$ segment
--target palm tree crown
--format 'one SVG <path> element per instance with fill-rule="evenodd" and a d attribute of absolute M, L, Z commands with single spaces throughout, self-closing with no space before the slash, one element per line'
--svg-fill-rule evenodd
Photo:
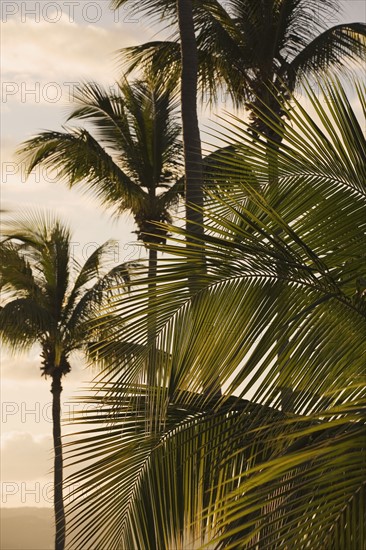
<path fill-rule="evenodd" d="M 181 144 L 177 110 L 178 103 L 172 91 L 157 84 L 152 75 L 143 80 L 138 80 L 130 84 L 124 78 L 118 83 L 115 91 L 108 92 L 96 83 L 90 83 L 78 88 L 74 98 L 77 105 L 67 120 L 81 120 L 91 124 L 94 134 L 86 128 L 68 128 L 63 132 L 46 131 L 25 142 L 20 150 L 20 156 L 26 160 L 28 172 L 40 164 L 55 170 L 71 186 L 80 185 L 93 194 L 106 206 L 111 207 L 117 215 L 127 211 L 131 212 L 138 227 L 138 237 L 146 244 L 153 242 L 164 242 L 166 236 L 164 231 L 157 234 L 152 223 L 170 221 L 169 209 L 177 201 L 184 185 L 179 181 Z"/>
<path fill-rule="evenodd" d="M 261 2 L 254 0 L 228 0 L 224 3 L 212 0 L 195 5 L 195 23 L 199 61 L 199 81 L 203 96 L 217 101 L 220 86 L 225 88 L 236 106 L 259 100 L 272 103 L 269 87 L 274 86 L 279 89 L 293 91 L 302 78 L 331 67 L 344 70 L 348 67 L 350 62 L 362 62 L 366 54 L 366 25 L 362 23 L 339 24 L 327 29 L 327 22 L 334 20 L 334 16 L 339 14 L 338 2 L 331 0 L 268 0 Z M 123 49 L 127 72 L 153 62 L 157 70 L 164 70 L 165 79 L 168 71 L 176 82 L 180 63 L 179 36 L 173 35 L 172 41 L 157 41 Z M 150 4 L 162 9 L 166 3 L 161 0 L 151 0 Z"/>
<path fill-rule="evenodd" d="M 42 370 L 45 376 L 53 376 L 56 370 L 65 375 L 70 370 L 69 356 L 72 351 L 85 348 L 91 337 L 89 323 L 105 300 L 104 289 L 113 283 L 121 284 L 127 279 L 127 268 L 125 263 L 113 268 L 102 276 L 113 246 L 113 242 L 107 242 L 95 250 L 82 266 L 72 255 L 72 244 L 70 231 L 62 222 L 49 216 L 31 215 L 9 222 L 8 226 L 3 232 L 5 237 L 1 244 L 2 265 L 0 269 L 1 285 L 4 294 L 3 303 L 0 313 L 0 334 L 8 346 L 17 349 L 26 349 L 36 343 L 40 344 L 42 348 L 43 365 Z"/>

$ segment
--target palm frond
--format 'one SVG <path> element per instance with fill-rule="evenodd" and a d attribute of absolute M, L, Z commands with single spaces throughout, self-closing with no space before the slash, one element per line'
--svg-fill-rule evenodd
<path fill-rule="evenodd" d="M 143 197 L 143 190 L 124 173 L 108 153 L 93 137 L 86 129 L 71 129 L 67 132 L 45 132 L 25 142 L 19 152 L 20 157 L 27 162 L 29 172 L 36 166 L 41 164 L 48 169 L 57 171 L 58 179 L 63 179 L 72 187 L 76 185 L 86 186 L 103 203 L 114 208 L 119 212 L 124 210 L 127 204 L 138 205 Z"/>
<path fill-rule="evenodd" d="M 129 386 L 140 398 L 140 407 L 132 410 L 128 400 L 120 401 L 121 387 L 102 387 L 98 398 L 84 398 L 83 403 L 93 407 L 86 415 L 82 410 L 76 420 L 86 424 L 76 448 L 73 444 L 69 460 L 75 464 L 83 464 L 83 454 L 93 461 L 69 481 L 73 492 L 70 506 L 71 530 L 75 533 L 72 547 L 91 548 L 97 545 L 119 548 L 141 546 L 148 548 L 236 548 L 254 548 L 260 541 L 264 548 L 279 548 L 285 544 L 305 548 L 309 538 L 315 547 L 325 539 L 331 545 L 337 544 L 340 535 L 362 545 L 364 538 L 362 529 L 363 509 L 357 508 L 364 495 L 365 460 L 363 454 L 365 427 L 359 414 L 366 404 L 361 398 L 352 404 L 323 411 L 320 416 L 290 417 L 269 409 L 237 399 L 218 408 L 201 402 L 196 409 L 172 404 L 167 411 L 165 429 L 160 433 L 149 434 L 145 432 L 144 405 L 146 394 L 142 388 Z M 85 522 L 92 524 L 94 529 L 85 529 Z M 338 478 L 345 480 L 335 487 Z M 314 485 L 318 491 L 314 499 Z"/>
<path fill-rule="evenodd" d="M 238 119 L 226 128 L 228 148 L 222 152 L 205 211 L 205 234 L 188 249 L 180 245 L 185 230 L 169 226 L 171 243 L 158 248 L 165 252 L 152 282 L 146 274 L 134 281 L 129 294 L 114 298 L 115 313 L 123 318 L 124 326 L 112 325 L 117 344 L 100 342 L 101 357 L 113 356 L 113 364 L 104 372 L 99 394 L 85 398 L 87 402 L 106 407 L 79 419 L 88 424 L 78 443 L 71 443 L 71 457 L 81 468 L 69 481 L 80 484 L 70 508 L 74 547 L 213 548 L 294 548 L 321 547 L 356 548 L 364 545 L 365 413 L 366 297 L 364 290 L 366 197 L 364 171 L 365 138 L 341 84 L 335 80 L 326 104 L 308 89 L 308 98 L 321 120 L 318 124 L 294 98 L 294 108 L 283 105 L 288 122 L 271 116 L 271 124 L 282 125 L 282 144 L 255 136 Z M 116 354 L 122 343 L 132 351 L 118 362 Z M 153 352 L 155 375 L 152 384 L 147 369 Z M 361 105 L 365 105 L 364 91 L 357 85 Z M 286 412 L 285 393 L 291 403 L 291 412 Z M 217 379 L 224 391 L 218 396 Z M 200 267 L 204 256 L 205 270 Z"/>
<path fill-rule="evenodd" d="M 366 24 L 360 23 L 353 23 L 351 24 L 340 24 L 325 31 L 315 38 L 307 45 L 303 49 L 290 63 L 289 70 L 290 74 L 297 75 L 300 80 L 303 75 L 309 76 L 311 73 L 319 75 L 320 71 L 329 70 L 329 68 L 335 69 L 339 71 L 346 72 L 350 64 L 362 66 L 364 60 L 366 55 Z"/>
<path fill-rule="evenodd" d="M 50 328 L 54 326 L 54 321 L 51 314 L 35 300 L 27 298 L 18 298 L 4 304 L 0 309 L 0 336 L 5 345 L 15 352 L 27 350 L 34 344 L 40 341 L 42 337 Z"/>
<path fill-rule="evenodd" d="M 118 50 L 118 54 L 121 66 L 127 76 L 132 73 L 137 69 L 148 70 L 154 70 L 159 77 L 167 77 L 167 69 L 169 73 L 168 81 L 178 83 L 180 67 L 180 46 L 178 42 L 170 40 L 171 41 L 153 41 L 143 44 L 128 47 Z"/>

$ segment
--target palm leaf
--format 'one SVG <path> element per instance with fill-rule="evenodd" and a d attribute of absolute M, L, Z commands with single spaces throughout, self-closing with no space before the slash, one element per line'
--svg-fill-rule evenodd
<path fill-rule="evenodd" d="M 319 71 L 326 69 L 330 66 L 343 72 L 347 70 L 350 62 L 353 64 L 360 64 L 365 57 L 366 53 L 366 25 L 362 23 L 354 23 L 337 25 L 325 31 L 315 38 L 290 62 L 290 70 L 293 74 L 304 75 L 308 75 L 311 73 L 319 74 Z"/>
<path fill-rule="evenodd" d="M 97 395 L 85 397 L 86 402 L 104 408 L 79 417 L 87 429 L 71 447 L 71 460 L 80 463 L 81 470 L 69 479 L 78 484 L 70 510 L 74 547 L 142 548 L 297 548 L 318 547 L 361 548 L 366 539 L 363 527 L 365 486 L 365 388 L 364 381 L 366 302 L 361 280 L 365 272 L 365 185 L 364 172 L 365 138 L 344 91 L 337 80 L 331 82 L 326 105 L 308 89 L 308 98 L 321 120 L 318 124 L 294 98 L 295 109 L 285 107 L 288 123 L 271 118 L 271 124 L 281 125 L 284 139 L 281 145 L 253 136 L 238 119 L 226 128 L 228 148 L 222 152 L 205 211 L 205 238 L 195 238 L 195 246 L 188 250 L 180 245 L 185 230 L 169 226 L 172 243 L 158 248 L 166 253 L 159 263 L 157 277 L 152 281 L 143 275 L 132 282 L 130 294 L 114 298 L 115 313 L 121 315 L 124 325 L 112 324 L 117 346 L 102 341 L 98 351 L 106 361 L 112 356 Z M 287 388 L 292 402 L 291 413 L 281 412 L 283 390 Z M 150 352 L 154 350 L 155 383 L 147 386 Z M 131 352 L 115 360 L 122 341 Z M 148 336 L 154 311 L 154 343 Z M 360 103 L 365 106 L 364 90 L 357 85 Z M 186 284 L 196 264 L 198 273 L 190 285 Z M 217 378 L 224 392 L 217 396 Z M 284 293 L 279 301 L 278 281 Z M 204 255 L 206 270 L 199 268 Z M 274 172 L 272 159 L 278 160 Z"/>
<path fill-rule="evenodd" d="M 45 132 L 26 142 L 19 152 L 21 158 L 26 160 L 29 172 L 37 165 L 41 163 L 47 168 L 56 170 L 60 179 L 65 179 L 70 186 L 79 185 L 85 186 L 93 192 L 99 200 L 119 211 L 124 209 L 126 203 L 139 204 L 143 196 L 143 192 L 116 164 L 110 156 L 91 135 L 88 131 L 84 130 L 71 130 L 67 132 Z"/>

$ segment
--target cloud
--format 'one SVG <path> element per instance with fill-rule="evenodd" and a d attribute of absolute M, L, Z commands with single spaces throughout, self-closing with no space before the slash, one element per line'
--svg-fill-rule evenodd
<path fill-rule="evenodd" d="M 38 350 L 34 347 L 31 352 L 27 352 L 27 354 L 13 354 L 3 349 L 1 355 L 1 364 L 2 362 L 1 374 L 2 380 L 8 379 L 13 380 L 33 380 L 40 376 L 40 359 Z"/>
<path fill-rule="evenodd" d="M 41 365 L 40 349 L 36 345 L 29 350 L 23 353 L 13 353 L 3 349 L 1 355 L 1 362 L 2 364 L 1 375 L 3 383 L 7 381 L 31 381 L 37 384 L 45 380 L 41 378 L 41 373 L 40 369 Z M 72 377 L 74 383 L 92 379 L 96 373 L 93 369 L 88 370 L 84 357 L 82 352 L 75 352 L 70 355 L 70 359 L 72 370 L 69 376 L 64 380 L 68 381 Z M 74 243 L 75 247 L 80 243 Z"/>
<path fill-rule="evenodd" d="M 71 192 L 61 185 L 56 185 L 50 174 L 34 174 L 25 183 L 25 176 L 13 155 L 21 142 L 44 129 L 60 130 L 69 111 L 70 97 L 74 84 L 84 80 L 94 80 L 111 86 L 118 75 L 114 53 L 118 49 L 150 39 L 153 34 L 143 20 L 139 21 L 121 10 L 117 17 L 108 7 L 108 2 L 100 0 L 99 4 L 104 17 L 92 23 L 93 11 L 80 13 L 88 3 L 75 2 L 74 22 L 69 16 L 70 2 L 52 2 L 46 15 L 37 18 L 37 14 L 32 16 L 30 12 L 44 9 L 41 2 L 10 2 L 6 12 L 2 12 L 3 25 L 2 34 L 3 55 L 2 60 L 3 79 L 2 84 L 2 127 L 4 137 L 1 148 L 2 163 L 1 167 L 3 208 L 14 211 L 20 207 L 45 205 L 70 219 L 71 223 L 76 229 L 75 240 L 81 243 L 96 242 L 101 243 L 111 237 L 121 239 L 123 244 L 134 241 L 132 220 L 126 217 L 117 224 L 110 221 L 109 213 L 104 213 L 97 202 L 75 191 Z M 61 7 L 61 17 L 53 24 L 47 20 L 53 18 L 51 5 Z M 17 11 L 11 17 L 10 11 Z"/>

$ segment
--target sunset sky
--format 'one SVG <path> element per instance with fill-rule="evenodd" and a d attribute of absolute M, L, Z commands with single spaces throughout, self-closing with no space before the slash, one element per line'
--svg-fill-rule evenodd
<path fill-rule="evenodd" d="M 1 38 L 2 95 L 1 100 L 1 133 L 2 209 L 14 212 L 19 209 L 45 207 L 58 213 L 73 228 L 76 254 L 85 258 L 99 244 L 112 237 L 119 241 L 119 260 L 136 259 L 142 253 L 135 243 L 132 220 L 126 216 L 117 222 L 110 219 L 108 212 L 103 212 L 97 203 L 76 190 L 71 191 L 38 172 L 25 181 L 23 168 L 16 163 L 14 152 L 21 142 L 43 129 L 59 130 L 67 115 L 72 86 L 81 81 L 93 80 L 106 85 L 113 85 L 119 74 L 115 51 L 123 47 L 147 41 L 156 35 L 157 29 L 122 10 L 117 14 L 109 10 L 109 0 L 52 2 L 14 1 L 3 0 L 1 4 L 2 33 Z M 30 355 L 12 356 L 2 350 L 2 372 L 1 395 L 2 399 L 1 442 L 3 458 L 2 463 L 2 507 L 51 506 L 52 431 L 50 382 L 40 378 L 38 351 L 34 350 Z M 92 378 L 91 370 L 85 371 L 80 357 L 75 357 L 71 374 L 64 381 L 64 410 L 67 416 L 72 417 L 73 406 L 70 401 L 82 384 Z M 347 0 L 342 3 L 344 10 L 337 20 L 328 22 L 331 26 L 341 22 L 366 20 L 366 3 L 362 0 Z M 206 111 L 201 120 L 204 127 L 209 115 Z M 215 111 L 219 113 L 222 104 Z"/>

